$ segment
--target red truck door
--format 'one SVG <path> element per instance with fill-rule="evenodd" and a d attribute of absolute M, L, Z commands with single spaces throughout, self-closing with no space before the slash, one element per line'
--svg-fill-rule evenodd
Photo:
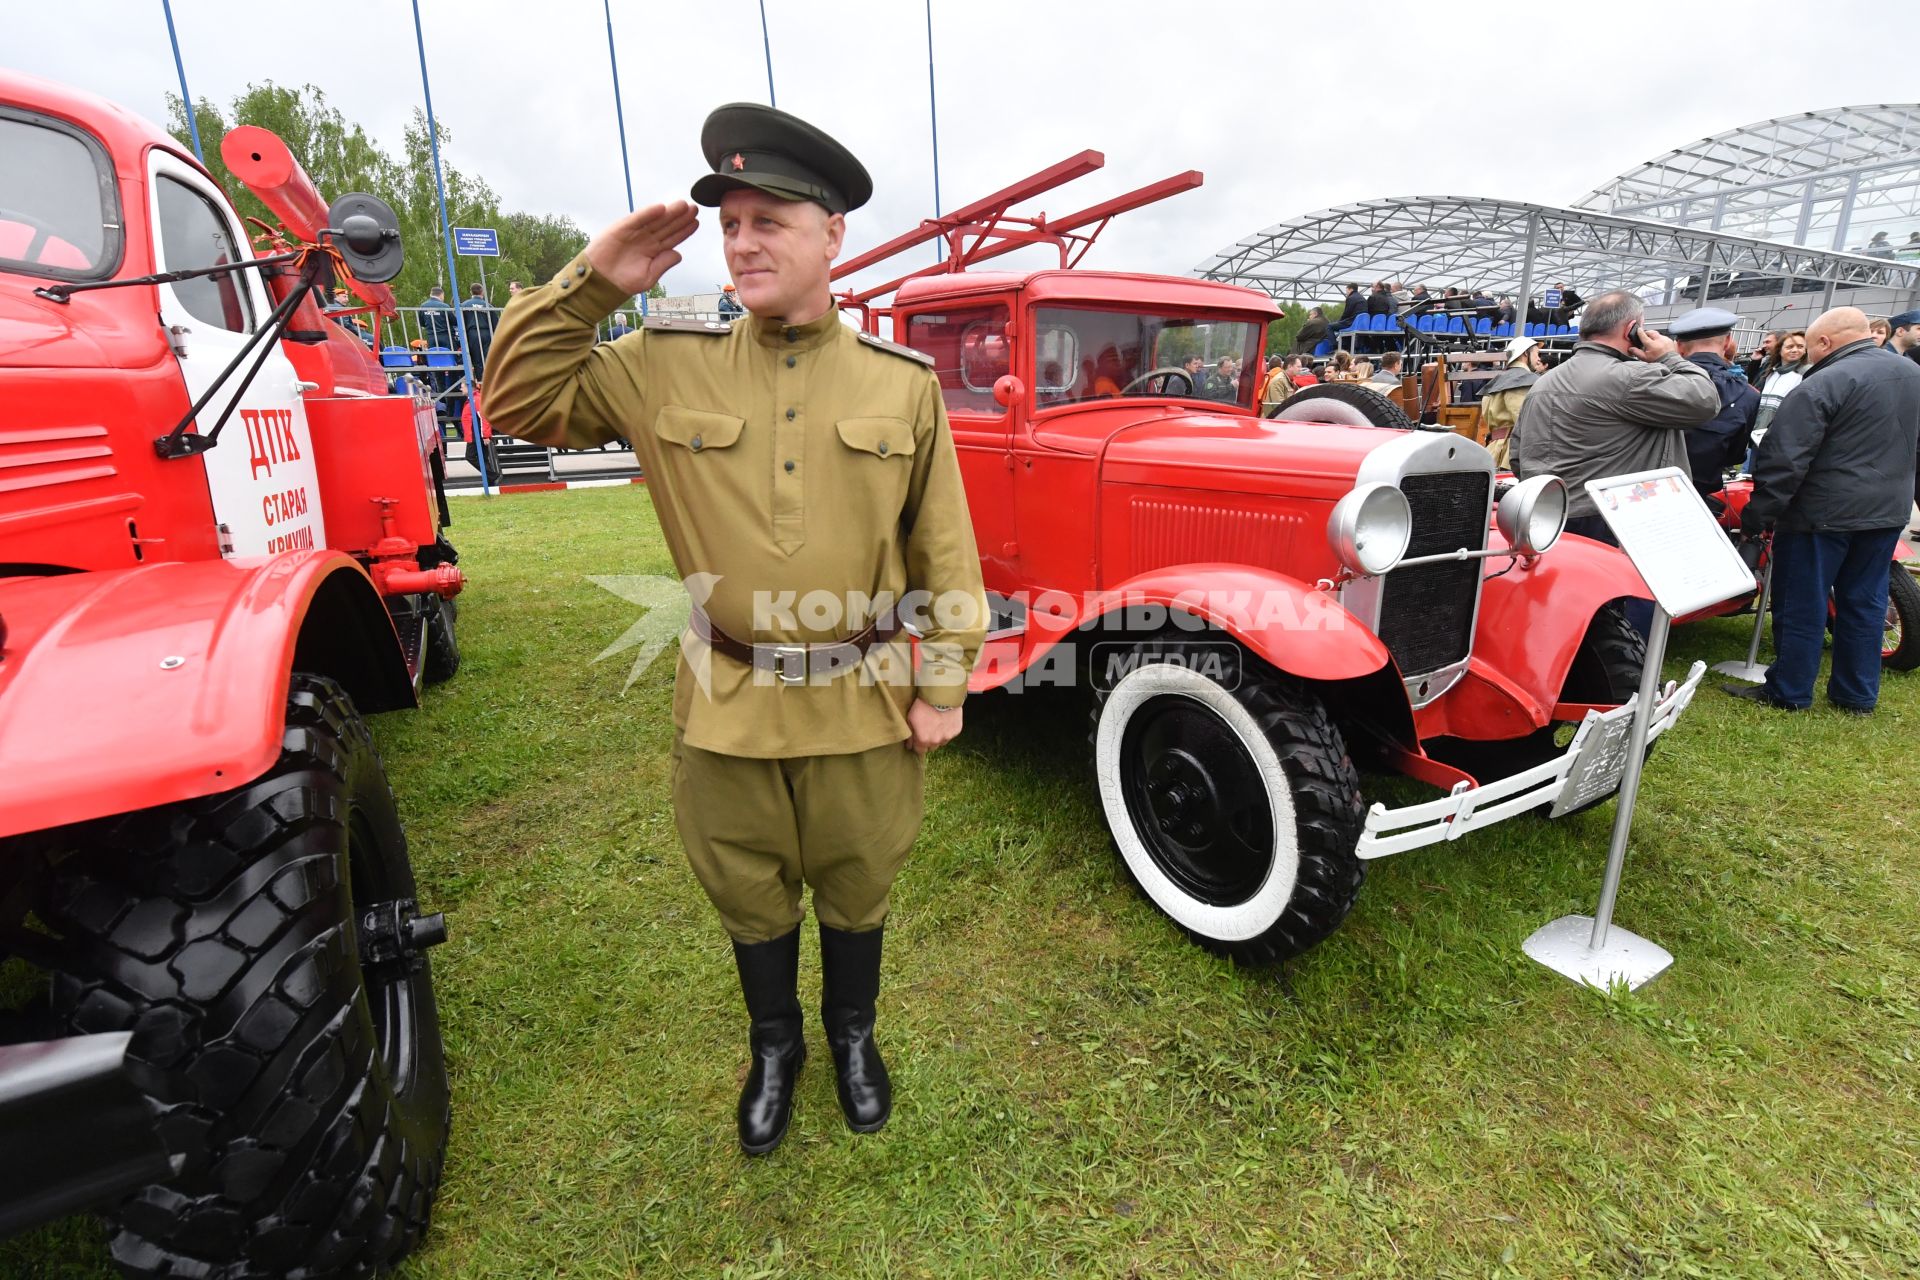
<path fill-rule="evenodd" d="M 327 545 L 309 430 L 295 370 L 276 341 L 221 433 L 218 445 L 203 456 L 216 519 L 231 533 L 234 555 L 259 555 Z M 176 337 L 175 348 L 189 398 L 196 401 L 235 357 L 272 308 L 257 271 L 242 271 L 157 286 L 162 324 Z M 150 151 L 148 187 L 157 269 L 164 272 L 211 266 L 252 256 L 240 226 L 220 191 L 185 161 L 159 148 Z M 244 374 L 235 374 L 198 416 L 196 430 L 210 433 Z"/>
<path fill-rule="evenodd" d="M 1018 552 L 1014 515 L 1012 475 L 1013 410 L 996 402 L 993 384 L 1012 370 L 1007 304 L 969 300 L 962 304 L 906 317 L 902 341 L 933 358 L 965 485 L 987 590 L 1010 593 L 1020 586 L 1014 567 Z"/>

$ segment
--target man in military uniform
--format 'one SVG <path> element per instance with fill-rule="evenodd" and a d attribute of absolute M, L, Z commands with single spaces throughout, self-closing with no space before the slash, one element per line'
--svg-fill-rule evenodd
<path fill-rule="evenodd" d="M 718 210 L 726 260 L 747 316 L 730 323 L 651 318 L 621 340 L 595 344 L 595 326 L 681 260 L 676 248 L 696 231 L 697 211 L 684 201 L 652 206 L 613 223 L 547 285 L 528 290 L 506 310 L 488 362 L 488 414 L 503 431 L 544 444 L 587 448 L 620 436 L 633 442 L 677 570 L 712 586 L 683 640 L 675 690 L 672 788 L 678 827 L 691 865 L 731 937 L 751 1028 L 751 1063 L 738 1114 L 740 1144 L 750 1155 L 771 1151 L 784 1136 L 805 1048 L 797 985 L 802 883 L 811 886 L 821 936 L 823 1016 L 847 1122 L 861 1133 L 879 1129 L 890 1115 L 891 1086 L 873 1034 L 888 890 L 921 824 L 924 755 L 960 732 L 967 677 L 982 637 L 985 609 L 978 557 L 939 385 L 925 358 L 844 326 L 829 294 L 829 266 L 843 244 L 845 213 L 868 200 L 872 183 L 858 160 L 822 131 L 775 109 L 735 103 L 712 112 L 701 133 L 709 173 L 693 186 L 693 201 Z M 893 601 L 902 601 L 922 640 L 914 667 Z"/>
<path fill-rule="evenodd" d="M 1744 461 L 1760 405 L 1760 394 L 1733 364 L 1738 348 L 1732 332 L 1739 319 L 1732 311 L 1711 307 L 1699 308 L 1676 318 L 1668 328 L 1682 356 L 1705 371 L 1714 384 L 1721 406 L 1716 416 L 1686 432 L 1689 469 L 1696 488 L 1705 499 L 1724 490 L 1724 471 Z"/>

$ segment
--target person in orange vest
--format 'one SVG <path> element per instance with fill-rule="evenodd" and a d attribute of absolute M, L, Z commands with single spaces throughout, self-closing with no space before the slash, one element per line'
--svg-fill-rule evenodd
<path fill-rule="evenodd" d="M 482 386 L 476 381 L 461 414 L 462 435 L 468 443 L 467 458 L 481 474 L 484 483 L 498 483 L 498 473 L 491 463 L 491 440 L 493 432 L 481 406 Z M 479 436 L 474 435 L 476 418 L 479 425 Z"/>

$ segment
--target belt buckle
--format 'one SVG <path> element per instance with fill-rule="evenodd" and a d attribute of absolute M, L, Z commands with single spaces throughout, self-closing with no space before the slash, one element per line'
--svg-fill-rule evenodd
<path fill-rule="evenodd" d="M 807 647 L 798 645 L 776 645 L 773 649 L 775 661 L 775 674 L 781 683 L 787 685 L 804 684 L 808 679 Z"/>

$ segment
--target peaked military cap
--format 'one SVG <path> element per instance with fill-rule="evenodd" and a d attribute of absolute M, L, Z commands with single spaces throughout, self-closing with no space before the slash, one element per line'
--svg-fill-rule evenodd
<path fill-rule="evenodd" d="M 1739 315 L 1721 308 L 1705 307 L 1695 309 L 1673 320 L 1668 329 L 1669 336 L 1677 340 L 1688 341 L 1720 336 L 1731 332 L 1739 322 Z"/>
<path fill-rule="evenodd" d="M 823 131 L 791 114 L 754 103 L 731 103 L 715 109 L 704 122 L 700 148 L 713 171 L 695 182 L 690 195 L 697 204 L 715 208 L 729 189 L 752 188 L 785 200 L 810 200 L 837 214 L 865 205 L 872 193 L 872 180 L 863 166 L 846 148 Z"/>
<path fill-rule="evenodd" d="M 1920 325 L 1920 309 L 1915 309 L 1902 312 L 1890 317 L 1888 322 L 1891 329 Z"/>

